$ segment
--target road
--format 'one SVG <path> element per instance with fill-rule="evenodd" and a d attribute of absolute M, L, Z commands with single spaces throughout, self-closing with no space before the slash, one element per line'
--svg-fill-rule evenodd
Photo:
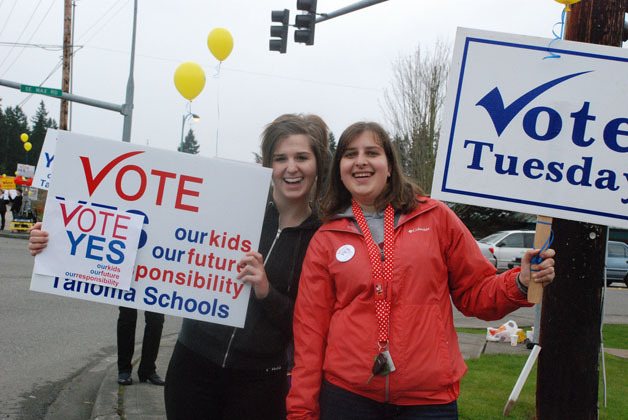
<path fill-rule="evenodd" d="M 29 291 L 33 260 L 26 251 L 27 241 L 23 239 L 0 237 L 0 355 L 0 419 L 42 419 L 62 388 L 84 368 L 92 366 L 105 357 L 115 361 L 117 307 Z M 80 408 L 89 415 L 95 394 L 100 383 L 96 382 L 83 387 L 84 397 Z M 166 317 L 164 334 L 174 334 L 179 330 L 180 318 Z M 141 314 L 138 318 L 137 341 L 141 340 L 143 318 Z M 159 373 L 165 376 L 165 366 Z"/>

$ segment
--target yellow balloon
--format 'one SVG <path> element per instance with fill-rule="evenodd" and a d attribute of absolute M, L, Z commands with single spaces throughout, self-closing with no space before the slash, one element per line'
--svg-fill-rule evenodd
<path fill-rule="evenodd" d="M 24 143 L 28 141 L 29 139 L 29 135 L 26 133 L 22 133 L 20 136 L 21 141 Z"/>
<path fill-rule="evenodd" d="M 232 51 L 234 42 L 231 33 L 227 29 L 223 28 L 214 28 L 209 34 L 207 40 L 207 44 L 210 51 L 214 56 L 217 59 L 222 62 L 229 56 Z"/>
<path fill-rule="evenodd" d="M 174 74 L 174 83 L 176 88 L 183 97 L 191 101 L 201 93 L 205 85 L 206 80 L 204 71 L 197 63 L 191 62 L 186 62 L 179 65 Z"/>
<path fill-rule="evenodd" d="M 565 5 L 565 10 L 567 11 L 571 11 L 570 5 L 580 2 L 582 0 L 554 0 L 557 2 Z"/>
<path fill-rule="evenodd" d="M 23 146 L 24 148 L 27 152 L 31 150 L 32 148 L 32 144 L 29 142 L 25 142 Z"/>

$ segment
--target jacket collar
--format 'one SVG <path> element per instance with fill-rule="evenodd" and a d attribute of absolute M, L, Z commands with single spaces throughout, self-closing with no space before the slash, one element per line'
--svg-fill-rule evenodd
<path fill-rule="evenodd" d="M 362 235 L 355 221 L 351 208 L 349 209 L 335 216 L 335 218 L 324 224 L 320 229 L 322 231 L 343 231 Z M 409 221 L 437 207 L 439 202 L 433 199 L 426 197 L 421 197 L 422 202 L 418 203 L 417 207 L 412 212 L 405 214 L 401 214 L 396 222 L 395 229 L 403 225 Z"/>

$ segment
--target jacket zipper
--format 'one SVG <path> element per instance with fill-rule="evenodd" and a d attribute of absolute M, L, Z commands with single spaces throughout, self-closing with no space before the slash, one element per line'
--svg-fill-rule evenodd
<path fill-rule="evenodd" d="M 389 375 L 386 375 L 385 380 L 385 402 L 389 402 L 390 398 L 389 379 Z"/>
<path fill-rule="evenodd" d="M 225 369 L 227 361 L 229 355 L 231 346 L 235 337 L 236 332 L 238 327 L 234 327 L 233 331 L 231 336 L 226 350 L 225 353 L 221 367 Z M 279 228 L 266 257 L 264 260 L 264 264 L 265 264 L 269 257 L 281 233 L 282 229 L 280 228 Z"/>

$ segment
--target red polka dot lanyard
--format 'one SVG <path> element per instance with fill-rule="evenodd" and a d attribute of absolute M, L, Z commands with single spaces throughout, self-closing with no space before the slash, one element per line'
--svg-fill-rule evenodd
<path fill-rule="evenodd" d="M 380 352 L 386 350 L 388 346 L 389 321 L 391 306 L 391 292 L 393 257 L 394 219 L 394 210 L 390 204 L 386 208 L 384 212 L 384 255 L 382 256 L 379 246 L 374 242 L 369 228 L 361 208 L 355 200 L 352 200 L 352 210 L 358 224 L 364 236 L 369 254 L 372 270 L 372 279 L 374 287 L 374 294 L 376 314 L 378 325 L 378 341 Z M 380 261 L 384 260 L 383 269 Z"/>

